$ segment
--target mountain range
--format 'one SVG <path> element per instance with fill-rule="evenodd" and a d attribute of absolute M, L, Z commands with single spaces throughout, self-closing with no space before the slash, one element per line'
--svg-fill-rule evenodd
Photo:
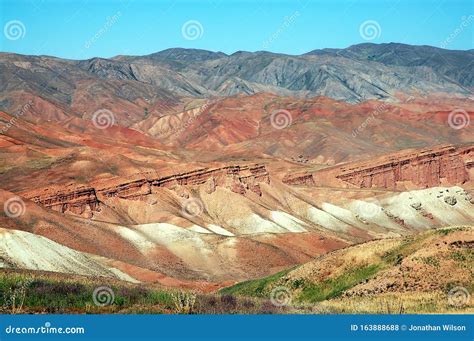
<path fill-rule="evenodd" d="M 170 49 L 145 56 L 122 56 L 78 60 L 0 53 L 0 204 L 0 268 L 120 281 L 139 285 L 198 290 L 204 292 L 229 292 L 254 296 L 269 295 L 278 285 L 291 285 L 295 296 L 330 299 L 350 289 L 377 290 L 384 282 L 380 276 L 364 285 L 374 275 L 389 272 L 397 294 L 403 291 L 404 265 L 420 266 L 431 276 L 438 294 L 445 298 L 450 278 L 437 278 L 431 265 L 415 259 L 417 249 L 428 258 L 431 251 L 463 286 L 470 274 L 461 258 L 451 265 L 451 257 L 470 257 L 474 198 L 474 97 L 474 50 L 461 51 L 391 43 L 355 45 L 345 49 L 323 49 L 296 56 L 265 52 L 238 52 L 231 54 L 192 49 Z M 397 252 L 406 245 L 405 238 L 414 238 L 409 250 L 402 249 L 405 264 L 386 256 L 384 252 Z M 415 277 L 407 290 L 412 294 L 428 290 L 431 285 L 417 285 L 421 277 Z M 448 238 L 429 230 L 460 225 Z M 344 291 L 327 288 L 336 279 L 351 282 Z M 341 273 L 341 278 L 313 271 L 328 263 L 328 272 Z M 377 261 L 377 272 L 365 273 L 370 260 Z M 435 248 L 418 235 L 447 245 Z M 311 295 L 319 286 L 332 295 Z M 353 258 L 362 254 L 360 261 L 352 265 Z M 337 263 L 341 254 L 348 264 Z"/>
<path fill-rule="evenodd" d="M 454 51 L 427 46 L 413 46 L 393 43 L 376 45 L 367 43 L 352 46 L 345 49 L 323 49 L 296 56 L 265 52 L 247 52 L 241 51 L 228 55 L 224 53 L 193 49 L 170 49 L 144 56 L 117 56 L 109 59 L 99 58 L 77 61 L 44 56 L 26 56 L 4 53 L 0 55 L 1 76 L 0 81 L 1 109 L 8 110 L 15 105 L 10 98 L 5 98 L 5 94 L 19 90 L 40 95 L 60 106 L 70 106 L 74 111 L 77 97 L 104 93 L 102 97 L 111 96 L 126 102 L 132 102 L 141 96 L 153 102 L 159 100 L 172 103 L 178 97 L 206 97 L 271 92 L 280 95 L 304 97 L 324 96 L 352 103 L 371 99 L 394 100 L 398 93 L 422 94 L 441 92 L 469 95 L 474 85 L 474 50 Z"/>

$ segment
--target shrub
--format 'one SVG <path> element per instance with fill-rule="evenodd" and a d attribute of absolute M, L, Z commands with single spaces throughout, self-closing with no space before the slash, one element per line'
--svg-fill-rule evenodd
<path fill-rule="evenodd" d="M 232 310 L 236 308 L 237 306 L 237 301 L 235 297 L 232 295 L 229 294 L 221 296 L 220 300 L 225 310 Z"/>
<path fill-rule="evenodd" d="M 180 291 L 173 294 L 172 295 L 175 306 L 175 310 L 177 314 L 189 314 L 193 313 L 194 305 L 197 297 L 195 293 L 189 292 Z"/>

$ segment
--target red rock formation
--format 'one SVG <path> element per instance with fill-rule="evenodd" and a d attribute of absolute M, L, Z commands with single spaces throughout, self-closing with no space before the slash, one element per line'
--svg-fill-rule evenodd
<path fill-rule="evenodd" d="M 136 181 L 120 184 L 121 185 L 111 187 L 98 189 L 98 193 L 99 193 L 107 197 L 119 197 L 125 199 L 140 199 L 145 195 L 152 194 L 150 183 L 145 179 L 141 179 Z"/>
<path fill-rule="evenodd" d="M 342 167 L 340 173 L 337 178 L 355 185 L 361 188 L 370 188 L 374 187 L 391 188 L 396 188 L 397 182 L 404 181 L 410 181 L 414 184 L 420 187 L 433 187 L 441 184 L 442 179 L 451 184 L 461 184 L 469 180 L 469 176 L 464 161 L 459 152 L 454 146 L 446 146 L 434 149 L 426 149 L 416 152 L 412 152 L 405 154 L 398 153 L 383 159 L 375 163 L 356 163 L 346 167 Z"/>
<path fill-rule="evenodd" d="M 172 188 L 178 185 L 185 186 L 207 184 L 207 190 L 214 191 L 216 186 L 226 187 L 239 194 L 244 194 L 249 190 L 261 196 L 260 183 L 270 183 L 269 175 L 264 165 L 252 165 L 250 166 L 229 166 L 211 169 L 207 168 L 200 169 L 189 172 L 171 175 L 166 177 L 150 179 L 144 178 L 114 185 L 94 184 L 89 187 L 84 186 L 76 187 L 70 185 L 60 189 L 50 188 L 22 194 L 26 197 L 45 207 L 64 213 L 69 212 L 80 215 L 87 214 L 92 211 L 99 211 L 100 197 L 112 198 L 116 197 L 131 200 L 139 200 L 150 194 L 155 192 L 155 188 L 159 187 Z"/>
<path fill-rule="evenodd" d="M 287 184 L 292 185 L 315 185 L 314 180 L 312 174 L 304 173 L 306 174 L 298 175 L 287 175 L 282 181 Z"/>
<path fill-rule="evenodd" d="M 399 182 L 408 181 L 421 188 L 439 186 L 443 181 L 450 184 L 461 184 L 470 180 L 468 169 L 472 161 L 466 159 L 474 152 L 474 146 L 470 146 L 457 148 L 453 146 L 441 146 L 434 148 L 396 153 L 366 162 L 357 162 L 338 167 L 334 167 L 311 174 L 288 175 L 283 181 L 288 184 L 296 185 L 300 184 L 311 185 L 315 183 L 315 179 L 323 175 L 332 174 L 336 178 L 360 188 L 385 188 L 394 189 Z"/>
<path fill-rule="evenodd" d="M 33 200 L 40 205 L 54 210 L 63 213 L 69 212 L 80 215 L 92 211 L 99 211 L 99 201 L 97 198 L 94 188 L 85 187 L 85 186 L 75 188 L 71 188 L 71 186 L 67 186 L 64 190 L 51 191 L 46 188 L 41 195 L 35 195 L 29 198 Z"/>

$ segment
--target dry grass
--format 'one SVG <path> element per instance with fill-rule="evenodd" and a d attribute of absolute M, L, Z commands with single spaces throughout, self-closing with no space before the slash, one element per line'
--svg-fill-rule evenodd
<path fill-rule="evenodd" d="M 380 240 L 372 241 L 332 252 L 303 265 L 290 272 L 286 277 L 290 280 L 298 279 L 302 278 L 307 279 L 313 282 L 318 281 L 322 281 L 336 278 L 355 268 L 381 263 L 383 255 L 392 250 L 400 245 L 401 239 L 386 239 Z"/>
<path fill-rule="evenodd" d="M 418 293 L 392 293 L 382 294 L 371 297 L 347 297 L 321 302 L 320 305 L 328 309 L 338 313 L 355 314 L 400 314 L 402 313 L 411 314 L 437 313 L 474 314 L 474 307 L 472 304 L 459 307 L 449 305 L 447 294 L 442 292 L 424 293 L 416 292 Z"/>
<path fill-rule="evenodd" d="M 461 287 L 470 294 L 474 291 L 472 280 L 474 260 L 473 250 L 469 246 L 473 239 L 473 227 L 462 226 L 428 231 L 414 236 L 374 241 L 332 252 L 286 273 L 272 275 L 262 279 L 239 283 L 220 291 L 241 295 L 267 297 L 273 288 L 283 286 L 291 293 L 293 304 L 301 305 L 291 307 L 295 312 L 310 313 L 356 313 L 391 314 L 414 313 L 473 313 L 472 305 L 454 306 L 449 304 L 447 294 L 453 287 Z"/>
<path fill-rule="evenodd" d="M 176 313 L 179 314 L 189 314 L 194 312 L 194 307 L 196 300 L 197 296 L 196 294 L 192 292 L 179 291 L 172 294 L 173 301 L 176 308 Z"/>
<path fill-rule="evenodd" d="M 74 314 L 101 314 L 105 313 L 112 314 L 118 313 L 123 314 L 275 314 L 288 312 L 285 307 L 277 307 L 271 304 L 269 300 L 263 299 L 250 299 L 232 295 L 200 294 L 190 291 L 162 288 L 146 285 L 140 285 L 102 278 L 91 278 L 80 276 L 71 276 L 45 272 L 41 273 L 29 271 L 2 271 L 0 273 L 0 313 L 13 314 L 35 314 L 39 313 Z M 100 286 L 106 286 L 114 292 L 114 300 L 105 306 L 95 305 L 93 297 L 94 290 Z"/>

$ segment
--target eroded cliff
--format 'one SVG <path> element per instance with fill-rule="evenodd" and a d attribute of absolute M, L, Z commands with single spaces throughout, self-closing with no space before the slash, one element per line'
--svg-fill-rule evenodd
<path fill-rule="evenodd" d="M 284 183 L 295 185 L 303 184 L 307 185 L 316 184 L 333 179 L 338 179 L 348 184 L 354 185 L 359 188 L 380 188 L 395 189 L 400 182 L 409 182 L 417 188 L 425 188 L 437 186 L 441 184 L 448 184 L 453 185 L 467 183 L 470 179 L 469 170 L 472 166 L 472 156 L 474 152 L 474 146 L 455 147 L 448 145 L 414 151 L 400 152 L 365 162 L 357 162 L 338 166 L 312 173 L 304 173 L 296 175 L 289 175 L 283 179 Z"/>
<path fill-rule="evenodd" d="M 119 179 L 108 181 L 93 182 L 90 186 L 79 186 L 72 184 L 60 188 L 54 187 L 36 190 L 22 194 L 27 198 L 44 207 L 63 213 L 71 213 L 81 215 L 90 215 L 95 211 L 100 211 L 101 197 L 108 198 L 117 198 L 132 200 L 141 200 L 146 196 L 155 192 L 156 188 L 167 188 L 171 189 L 181 186 L 206 185 L 206 191 L 211 194 L 217 186 L 225 187 L 236 193 L 244 195 L 249 191 L 261 196 L 260 183 L 270 183 L 269 175 L 264 165 L 258 165 L 230 166 L 215 168 L 204 168 L 183 173 L 174 174 L 157 178 L 144 176 L 134 180 L 123 182 Z"/>

